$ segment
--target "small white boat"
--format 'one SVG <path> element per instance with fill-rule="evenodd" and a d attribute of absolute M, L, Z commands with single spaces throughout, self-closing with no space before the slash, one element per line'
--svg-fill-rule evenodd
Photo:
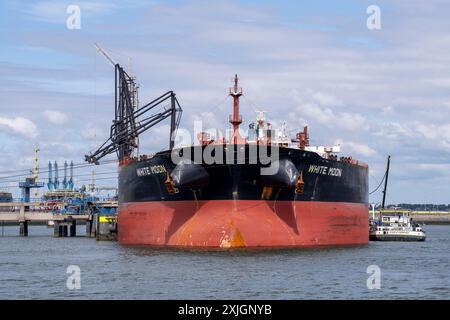
<path fill-rule="evenodd" d="M 422 227 L 418 224 L 413 222 L 409 210 L 385 210 L 385 204 L 391 156 L 388 156 L 386 173 L 383 178 L 384 184 L 383 197 L 381 209 L 379 213 L 379 218 L 375 220 L 375 205 L 373 205 L 373 213 L 372 220 L 370 220 L 369 231 L 369 240 L 374 241 L 424 241 L 426 238 L 426 234 Z"/>
<path fill-rule="evenodd" d="M 47 226 L 49 227 L 53 227 L 54 225 L 54 221 L 51 220 L 47 222 Z"/>
<path fill-rule="evenodd" d="M 421 225 L 413 222 L 408 211 L 397 211 L 388 211 L 380 212 L 380 220 L 372 222 L 369 231 L 369 239 L 372 241 L 425 241 L 426 237 L 426 233 L 423 229 Z"/>

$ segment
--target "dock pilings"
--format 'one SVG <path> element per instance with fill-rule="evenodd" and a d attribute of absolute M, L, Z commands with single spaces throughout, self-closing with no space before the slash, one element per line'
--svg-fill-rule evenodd
<path fill-rule="evenodd" d="M 77 225 L 76 220 L 71 217 L 68 217 L 63 220 L 59 221 L 54 221 L 54 237 L 76 237 L 76 227 Z"/>
<path fill-rule="evenodd" d="M 117 240 L 118 234 L 117 216 L 115 215 L 111 215 L 107 216 L 101 215 L 102 216 L 98 216 L 96 220 L 97 224 L 97 229 L 96 227 L 97 232 L 96 237 L 97 240 L 102 240 L 113 241 Z"/>
<path fill-rule="evenodd" d="M 26 220 L 23 220 L 19 221 L 19 223 L 20 228 L 19 229 L 19 235 L 23 237 L 29 236 L 28 235 L 28 221 Z"/>

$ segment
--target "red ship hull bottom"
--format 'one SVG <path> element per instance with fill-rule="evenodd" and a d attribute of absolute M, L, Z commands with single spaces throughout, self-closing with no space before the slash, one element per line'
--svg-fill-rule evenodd
<path fill-rule="evenodd" d="M 228 200 L 211 200 L 207 201 L 171 201 L 124 203 L 119 206 L 118 234 L 119 242 L 128 245 L 141 245 L 208 248 L 269 247 L 300 247 L 367 244 L 369 239 L 368 210 L 365 204 L 355 203 L 300 201 Z"/>

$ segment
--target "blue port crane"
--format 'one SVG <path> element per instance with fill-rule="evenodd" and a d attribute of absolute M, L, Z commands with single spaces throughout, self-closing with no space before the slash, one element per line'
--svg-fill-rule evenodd
<path fill-rule="evenodd" d="M 51 161 L 49 161 L 48 166 L 48 179 L 47 186 L 50 191 L 54 189 L 54 182 L 52 176 L 52 165 Z"/>

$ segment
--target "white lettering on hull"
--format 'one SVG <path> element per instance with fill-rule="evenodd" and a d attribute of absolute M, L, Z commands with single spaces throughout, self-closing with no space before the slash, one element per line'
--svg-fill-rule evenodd
<path fill-rule="evenodd" d="M 154 165 L 156 166 L 145 167 L 136 169 L 137 174 L 139 177 L 152 175 L 156 174 L 160 174 L 167 173 L 167 171 L 164 165 Z"/>
<path fill-rule="evenodd" d="M 324 166 L 310 165 L 308 172 L 311 173 L 325 175 L 336 177 L 341 177 L 342 175 L 342 169 L 338 168 L 335 168 Z"/>

